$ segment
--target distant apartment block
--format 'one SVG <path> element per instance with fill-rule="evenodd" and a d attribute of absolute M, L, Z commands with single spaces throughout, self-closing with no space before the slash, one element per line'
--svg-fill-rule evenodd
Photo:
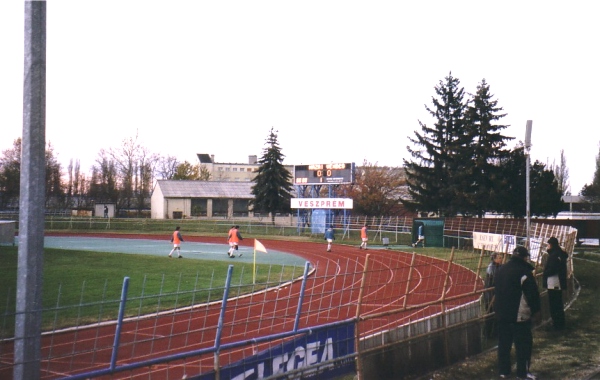
<path fill-rule="evenodd" d="M 206 168 L 211 175 L 210 181 L 221 181 L 244 182 L 248 182 L 252 181 L 259 167 L 258 160 L 256 155 L 248 155 L 248 163 L 233 163 L 215 162 L 215 155 L 197 154 L 201 167 Z M 285 165 L 286 169 L 293 175 L 293 165 Z"/>

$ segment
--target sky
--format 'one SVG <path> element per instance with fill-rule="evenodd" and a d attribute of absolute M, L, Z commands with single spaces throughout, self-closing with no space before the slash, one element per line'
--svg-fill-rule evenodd
<path fill-rule="evenodd" d="M 434 122 L 424 106 L 431 106 L 435 87 L 451 73 L 470 94 L 484 78 L 506 115 L 500 122 L 510 126 L 502 132 L 515 139 L 508 143 L 511 148 L 524 139 L 527 120 L 532 120 L 531 159 L 550 165 L 559 163 L 562 150 L 566 158 L 571 192 L 576 195 L 593 177 L 600 148 L 600 74 L 598 1 L 465 1 L 461 0 L 399 1 L 308 0 L 300 1 L 208 0 L 147 1 L 125 0 L 49 0 L 47 4 L 46 109 L 46 137 L 64 168 L 77 159 L 83 172 L 89 172 L 101 149 L 118 149 L 124 140 L 136 137 L 151 152 L 197 163 L 196 153 L 214 154 L 216 162 L 247 163 L 250 155 L 262 156 L 271 127 L 276 130 L 285 165 L 349 162 L 401 166 L 415 129 L 420 131 L 419 121 L 430 125 Z M 14 140 L 22 135 L 24 6 L 21 0 L 0 1 L 0 152 L 10 148 Z"/>

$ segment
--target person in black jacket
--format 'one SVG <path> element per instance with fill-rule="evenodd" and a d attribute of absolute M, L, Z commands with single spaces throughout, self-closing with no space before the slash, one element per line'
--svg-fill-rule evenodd
<path fill-rule="evenodd" d="M 513 252 L 511 259 L 497 270 L 495 281 L 495 312 L 498 325 L 498 357 L 499 373 L 501 378 L 507 378 L 511 372 L 511 363 L 510 352 L 514 342 L 517 365 L 517 377 L 521 379 L 535 379 L 536 377 L 529 372 L 533 342 L 532 329 L 532 321 L 540 319 L 540 297 L 536 281 L 533 275 L 534 267 L 526 261 L 530 254 L 524 246 L 517 246 Z"/>
<path fill-rule="evenodd" d="M 543 274 L 543 287 L 548 289 L 548 294 L 550 314 L 553 322 L 553 326 L 555 330 L 561 330 L 565 328 L 565 317 L 562 294 L 567 288 L 567 265 L 568 255 L 560 246 L 557 237 L 551 237 L 548 241 L 548 255 Z"/>

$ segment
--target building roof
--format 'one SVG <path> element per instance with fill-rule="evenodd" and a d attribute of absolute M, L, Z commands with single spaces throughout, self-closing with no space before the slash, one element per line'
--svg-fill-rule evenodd
<path fill-rule="evenodd" d="M 253 199 L 254 197 L 251 192 L 254 182 L 210 181 L 184 180 L 158 180 L 155 186 L 160 188 L 164 198 L 216 198 L 239 199 Z"/>
<path fill-rule="evenodd" d="M 200 152 L 197 156 L 201 164 L 208 164 L 213 163 L 212 158 L 209 154 L 200 154 Z"/>

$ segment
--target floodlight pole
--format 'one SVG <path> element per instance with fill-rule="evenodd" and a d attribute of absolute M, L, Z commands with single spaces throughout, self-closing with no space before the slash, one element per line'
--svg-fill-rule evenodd
<path fill-rule="evenodd" d="M 41 347 L 42 274 L 43 260 L 45 193 L 45 123 L 46 93 L 46 1 L 24 1 L 25 16 L 24 45 L 23 119 L 23 130 L 21 153 L 21 160 L 18 241 L 18 255 L 15 326 L 13 380 L 40 379 Z"/>
<path fill-rule="evenodd" d="M 529 250 L 530 246 L 530 225 L 531 221 L 530 208 L 530 158 L 531 140 L 532 124 L 532 120 L 527 120 L 526 127 L 525 145 L 526 165 L 526 229 L 526 246 Z"/>

